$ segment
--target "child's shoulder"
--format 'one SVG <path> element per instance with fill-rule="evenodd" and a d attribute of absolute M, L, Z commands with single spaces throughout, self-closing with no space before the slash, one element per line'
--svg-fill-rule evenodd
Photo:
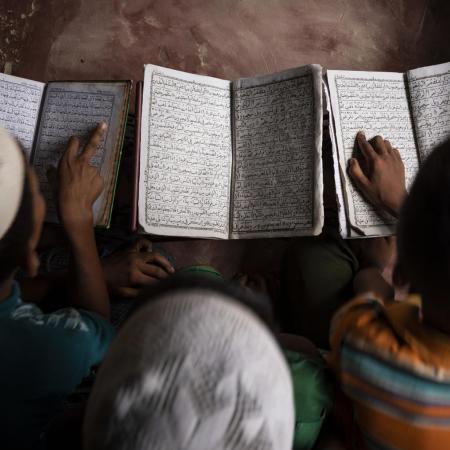
<path fill-rule="evenodd" d="M 88 311 L 72 308 L 65 308 L 49 313 L 45 313 L 34 303 L 20 303 L 7 317 L 3 317 L 3 326 L 6 333 L 7 328 L 15 338 L 14 346 L 24 346 L 35 349 L 38 354 L 40 350 L 63 354 L 67 352 L 71 353 L 73 348 L 80 355 L 84 353 L 96 353 L 103 354 L 105 349 L 109 346 L 115 334 L 113 327 L 106 319 L 95 313 Z M 95 355 L 93 359 L 98 359 Z"/>

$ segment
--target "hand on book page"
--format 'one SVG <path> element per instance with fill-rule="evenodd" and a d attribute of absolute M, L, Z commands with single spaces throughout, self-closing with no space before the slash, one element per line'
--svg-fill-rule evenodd
<path fill-rule="evenodd" d="M 370 142 L 366 140 L 364 133 L 358 132 L 356 139 L 358 147 L 362 154 L 366 166 L 364 172 L 356 158 L 349 159 L 349 173 L 352 179 L 365 198 L 375 206 L 383 209 L 397 217 L 401 206 L 406 195 L 405 178 L 405 169 L 398 149 L 392 147 L 389 141 L 384 139 L 380 136 L 374 137 Z"/>
<path fill-rule="evenodd" d="M 108 288 L 111 295 L 120 297 L 133 298 L 137 296 L 143 287 L 154 283 L 167 277 L 176 271 L 167 258 L 157 252 L 153 252 L 151 242 L 142 238 L 135 242 L 125 250 L 116 252 L 102 259 L 103 270 Z"/>
<path fill-rule="evenodd" d="M 96 152 L 103 139 L 107 126 L 105 122 L 100 122 L 94 131 L 83 149 L 79 153 L 79 138 L 72 136 L 69 141 L 68 146 L 58 165 L 58 208 L 60 219 L 67 232 L 77 231 L 80 226 L 93 226 L 93 212 L 92 208 L 93 204 L 103 190 L 103 180 L 99 173 L 98 169 L 90 164 L 90 161 Z"/>

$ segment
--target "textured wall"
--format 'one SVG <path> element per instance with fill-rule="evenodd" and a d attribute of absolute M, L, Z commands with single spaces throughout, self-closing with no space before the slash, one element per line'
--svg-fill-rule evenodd
<path fill-rule="evenodd" d="M 420 0 L 240 0 L 32 0 L 2 0 L 0 7 L 0 64 L 9 59 L 15 62 L 14 74 L 41 80 L 91 78 L 142 78 L 142 64 L 151 63 L 230 79 L 264 73 L 313 62 L 332 68 L 404 71 L 408 68 L 450 60 L 449 32 L 450 18 L 449 2 Z"/>

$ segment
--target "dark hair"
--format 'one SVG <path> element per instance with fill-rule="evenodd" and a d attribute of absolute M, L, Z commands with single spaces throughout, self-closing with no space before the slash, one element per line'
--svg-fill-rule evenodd
<path fill-rule="evenodd" d="M 177 274 L 150 286 L 144 288 L 138 297 L 128 317 L 145 304 L 159 298 L 167 292 L 173 292 L 179 290 L 187 291 L 185 290 L 197 289 L 208 290 L 217 292 L 227 296 L 251 310 L 272 332 L 275 330 L 275 325 L 273 313 L 270 300 L 267 296 L 255 293 L 244 292 L 238 285 L 217 281 L 203 275 L 185 274 Z"/>
<path fill-rule="evenodd" d="M 448 288 L 450 277 L 450 141 L 447 141 L 432 152 L 422 165 L 412 186 L 400 214 L 397 239 L 398 247 L 398 261 L 401 274 L 422 294 L 441 291 Z"/>
<path fill-rule="evenodd" d="M 27 250 L 27 245 L 31 235 L 33 227 L 32 206 L 32 198 L 28 175 L 24 176 L 24 184 L 22 197 L 18 212 L 13 222 L 1 240 L 0 238 L 0 282 L 5 281 L 19 266 Z"/>

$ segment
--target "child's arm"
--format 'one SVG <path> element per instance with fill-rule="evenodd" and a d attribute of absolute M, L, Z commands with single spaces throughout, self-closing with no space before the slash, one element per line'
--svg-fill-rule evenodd
<path fill-rule="evenodd" d="M 106 123 L 100 123 L 97 127 L 82 151 L 78 155 L 79 141 L 75 136 L 70 139 L 67 150 L 61 159 L 58 168 L 58 207 L 60 219 L 66 233 L 71 246 L 72 254 L 68 280 L 69 296 L 71 304 L 77 307 L 95 312 L 108 318 L 110 313 L 110 307 L 108 293 L 102 268 L 96 246 L 93 224 L 93 214 L 92 207 L 94 202 L 103 190 L 103 181 L 97 169 L 89 163 L 101 142 L 106 128 Z"/>
<path fill-rule="evenodd" d="M 356 296 L 371 292 L 382 298 L 385 301 L 389 301 L 393 300 L 395 296 L 395 292 L 393 288 L 383 277 L 379 269 L 374 267 L 370 267 L 361 270 L 357 273 L 353 281 L 354 292 Z"/>
<path fill-rule="evenodd" d="M 359 261 L 359 271 L 355 276 L 353 283 L 354 291 L 356 295 L 372 292 L 385 300 L 392 300 L 395 295 L 392 280 L 396 257 L 396 240 L 394 236 L 389 237 L 369 238 L 350 243 L 352 248 Z"/>
<path fill-rule="evenodd" d="M 137 296 L 143 287 L 150 285 L 172 274 L 175 270 L 167 258 L 157 252 L 150 251 L 151 243 L 144 239 L 139 239 L 123 250 L 118 251 L 100 260 L 110 297 L 132 298 Z M 59 270 L 61 271 L 43 273 L 31 278 L 23 278 L 19 280 L 23 302 L 43 303 L 53 294 L 65 293 L 68 286 L 69 274 L 67 270 Z M 69 306 L 63 301 L 58 301 L 58 307 Z"/>
<path fill-rule="evenodd" d="M 389 141 L 385 140 L 379 135 L 368 142 L 363 133 L 359 132 L 355 138 L 366 163 L 366 173 L 362 170 L 356 158 L 349 159 L 349 173 L 355 184 L 367 200 L 375 206 L 385 210 L 397 218 L 406 195 L 407 195 L 405 181 L 405 169 L 398 150 L 392 147 Z M 354 290 L 356 295 L 371 291 L 379 295 L 386 300 L 392 300 L 395 294 L 392 287 L 383 276 L 386 268 L 379 264 L 383 259 L 383 253 L 387 253 L 386 261 L 390 260 L 389 253 L 393 253 L 395 246 L 386 238 L 380 238 L 374 243 L 379 244 L 369 252 L 379 260 L 374 263 L 363 264 L 363 269 L 359 271 L 354 280 Z M 366 241 L 366 246 L 373 243 Z"/>

